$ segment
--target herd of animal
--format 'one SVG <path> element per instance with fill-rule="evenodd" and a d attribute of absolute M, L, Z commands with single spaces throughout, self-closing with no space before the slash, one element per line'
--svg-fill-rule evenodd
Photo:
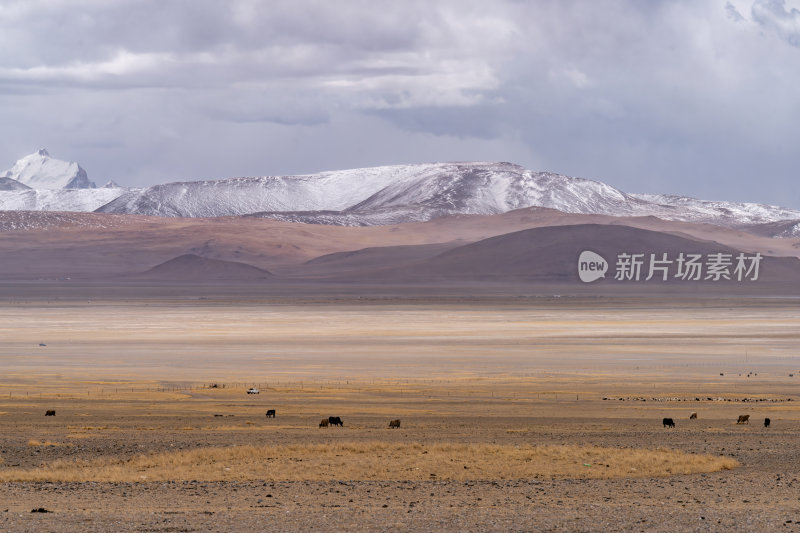
<path fill-rule="evenodd" d="M 319 421 L 319 428 L 333 426 L 343 427 L 344 424 L 340 416 L 330 416 Z M 661 420 L 664 428 L 676 428 L 673 418 L 665 417 Z M 739 415 L 736 424 L 749 424 L 750 414 Z M 399 428 L 401 423 L 400 419 L 394 419 L 389 422 L 389 428 Z M 266 418 L 276 418 L 276 409 L 270 409 L 266 411 Z M 764 418 L 764 427 L 770 427 L 771 422 L 770 418 Z M 698 417 L 697 412 L 692 412 L 689 417 L 690 420 L 696 420 Z M 47 410 L 44 416 L 55 416 L 55 410 Z"/>
<path fill-rule="evenodd" d="M 675 428 L 676 426 L 673 418 L 666 417 L 662 419 L 663 427 Z M 736 424 L 749 424 L 750 414 L 744 415 L 739 415 Z M 764 427 L 770 427 L 771 422 L 770 418 L 764 418 Z M 692 412 L 689 417 L 690 420 L 696 420 L 698 417 L 697 412 Z"/>
<path fill-rule="evenodd" d="M 330 416 L 327 418 L 325 418 L 320 421 L 319 428 L 333 426 L 343 427 L 344 425 L 342 418 L 338 416 Z M 389 422 L 389 428 L 399 428 L 401 423 L 400 419 L 394 419 Z M 276 409 L 269 409 L 266 413 L 266 418 L 276 418 Z"/>
<path fill-rule="evenodd" d="M 340 416 L 331 416 L 326 419 L 322 419 L 319 424 L 319 427 L 323 427 L 336 426 L 343 427 L 343 422 Z M 389 428 L 399 428 L 401 423 L 400 419 L 394 419 L 389 422 Z"/>
<path fill-rule="evenodd" d="M 325 427 L 334 426 L 343 427 L 344 425 L 342 418 L 338 416 L 331 416 L 321 420 L 318 427 Z M 389 422 L 389 428 L 399 428 L 401 423 L 400 419 L 394 419 Z M 266 411 L 266 418 L 276 418 L 276 409 L 270 409 Z M 47 410 L 44 416 L 55 416 L 55 410 Z"/>

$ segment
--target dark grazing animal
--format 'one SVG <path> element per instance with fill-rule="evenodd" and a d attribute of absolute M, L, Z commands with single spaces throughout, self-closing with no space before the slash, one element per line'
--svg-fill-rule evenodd
<path fill-rule="evenodd" d="M 322 419 L 319 424 L 319 427 L 328 427 L 329 425 L 329 420 L 327 419 Z"/>
<path fill-rule="evenodd" d="M 389 423 L 389 427 L 392 428 L 399 428 L 401 423 L 400 419 L 394 419 L 396 420 L 391 420 Z"/>
<path fill-rule="evenodd" d="M 56 414 L 55 410 L 47 410 L 45 414 L 45 416 L 55 416 Z"/>
<path fill-rule="evenodd" d="M 771 422 L 770 418 L 765 418 L 764 421 L 764 427 L 769 427 Z"/>
<path fill-rule="evenodd" d="M 694 412 L 692 413 L 691 413 L 689 418 L 692 420 L 697 419 L 697 414 L 698 413 Z"/>
<path fill-rule="evenodd" d="M 343 422 L 341 418 L 337 416 L 330 416 L 328 419 L 329 424 L 333 426 L 338 426 L 343 427 Z"/>
<path fill-rule="evenodd" d="M 672 418 L 663 418 L 662 422 L 664 427 L 669 427 L 674 428 L 675 426 L 675 424 Z"/>
<path fill-rule="evenodd" d="M 266 417 L 269 418 L 274 418 L 276 417 L 276 413 L 275 409 L 270 409 L 266 411 Z"/>
<path fill-rule="evenodd" d="M 739 424 L 749 424 L 749 416 L 751 415 L 747 414 L 749 415 L 739 415 L 738 419 L 736 423 Z"/>

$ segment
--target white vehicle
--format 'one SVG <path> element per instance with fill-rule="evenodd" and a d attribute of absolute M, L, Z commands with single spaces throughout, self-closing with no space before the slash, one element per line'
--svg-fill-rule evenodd
<path fill-rule="evenodd" d="M 252 387 L 254 388 L 250 388 L 247 390 L 247 394 L 258 394 L 260 393 L 259 389 Z"/>

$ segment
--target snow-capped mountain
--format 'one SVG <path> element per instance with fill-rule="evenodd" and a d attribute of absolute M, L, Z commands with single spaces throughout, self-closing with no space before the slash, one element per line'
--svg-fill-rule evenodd
<path fill-rule="evenodd" d="M 94 183 L 89 180 L 86 171 L 74 162 L 67 162 L 52 158 L 44 148 L 35 153 L 26 156 L 17 161 L 12 168 L 2 173 L 0 177 L 12 179 L 33 189 L 46 190 L 75 189 L 87 189 L 97 187 Z"/>
<path fill-rule="evenodd" d="M 146 215 L 200 217 L 231 215 L 252 215 L 297 222 L 346 225 L 376 225 L 429 220 L 435 217 L 452 214 L 494 214 L 525 207 L 539 206 L 575 213 L 621 216 L 656 216 L 664 219 L 714 223 L 730 226 L 765 223 L 800 218 L 800 211 L 757 204 L 703 201 L 684 197 L 628 194 L 603 183 L 544 172 L 536 172 L 508 163 L 438 163 L 415 165 L 403 165 L 347 170 L 300 176 L 276 176 L 162 184 L 143 190 L 131 190 L 98 210 L 107 213 L 132 213 Z"/>
<path fill-rule="evenodd" d="M 629 194 L 600 182 L 545 172 L 535 172 L 510 163 L 471 162 L 400 165 L 325 172 L 311 175 L 248 177 L 203 181 L 166 183 L 143 189 L 127 189 L 110 182 L 102 188 L 73 188 L 95 186 L 76 163 L 58 162 L 42 150 L 22 159 L 0 178 L 0 210 L 93 211 L 107 213 L 181 217 L 255 216 L 295 222 L 342 225 L 380 225 L 429 220 L 439 216 L 465 214 L 495 214 L 526 207 L 546 207 L 570 213 L 621 216 L 654 216 L 669 220 L 700 222 L 736 227 L 782 222 L 780 235 L 793 235 L 786 221 L 800 222 L 800 211 L 759 204 L 706 201 L 685 197 L 662 195 Z"/>
<path fill-rule="evenodd" d="M 0 211 L 58 211 L 91 212 L 113 200 L 129 190 L 110 182 L 104 188 L 98 189 L 94 182 L 90 181 L 85 170 L 75 162 L 67 162 L 52 158 L 45 148 L 18 160 L 13 167 L 0 175 Z"/>
<path fill-rule="evenodd" d="M 648 203 L 598 182 L 542 172 L 534 172 L 509 163 L 440 163 L 436 164 L 402 165 L 327 172 L 314 175 L 248 178 L 164 184 L 125 194 L 97 211 L 108 213 L 131 213 L 162 216 L 198 217 L 257 214 L 265 217 L 349 225 L 371 225 L 426 220 L 448 214 L 496 214 L 523 207 L 540 206 L 571 212 L 628 215 L 640 213 Z"/>
<path fill-rule="evenodd" d="M 196 182 L 181 182 L 158 185 L 142 191 L 131 191 L 103 208 L 101 212 L 196 217 L 251 214 L 258 212 L 343 211 L 368 199 L 375 194 L 388 189 L 436 178 L 439 174 L 452 173 L 457 164 L 432 164 L 428 165 L 401 165 L 327 172 L 312 175 L 248 177 Z M 483 165 L 494 164 L 465 164 L 469 169 Z"/>

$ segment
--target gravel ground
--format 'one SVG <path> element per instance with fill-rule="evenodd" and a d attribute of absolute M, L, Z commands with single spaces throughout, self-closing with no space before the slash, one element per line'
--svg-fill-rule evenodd
<path fill-rule="evenodd" d="M 602 446 L 649 447 L 665 446 L 700 453 L 721 454 L 736 458 L 743 466 L 731 471 L 654 479 L 568 480 L 400 481 L 346 481 L 346 471 L 339 482 L 280 482 L 262 481 L 228 482 L 180 481 L 156 483 L 0 483 L 0 531 L 307 531 L 312 530 L 429 531 L 800 531 L 800 473 L 796 463 L 800 455 L 799 422 L 785 422 L 783 428 L 739 428 L 727 421 L 707 421 L 695 431 L 662 430 L 644 421 L 602 420 L 603 430 L 587 430 L 587 421 L 576 418 L 522 437 L 499 431 L 478 436 L 480 441 L 493 440 L 512 442 L 517 438 L 540 443 L 582 444 L 588 442 Z M 127 455 L 128 444 L 104 437 L 85 442 L 82 454 L 103 452 Z M 41 453 L 63 454 L 65 449 L 10 446 L 7 440 L 3 455 L 7 463 L 30 455 L 41 461 Z M 449 438 L 455 441 L 477 439 L 467 428 L 460 439 L 453 432 Z M 488 428 L 507 426 L 509 420 L 485 421 Z M 177 441 L 147 434 L 153 447 L 161 440 Z M 394 438 L 408 438 L 399 432 L 384 432 Z M 430 431 L 423 425 L 418 438 Z M 207 439 L 217 445 L 213 433 Z M 177 447 L 191 446 L 188 440 Z M 42 508 L 48 512 L 30 512 Z"/>
<path fill-rule="evenodd" d="M 795 480 L 783 484 L 767 473 L 725 473 L 667 479 L 607 480 L 432 482 L 262 482 L 228 483 L 183 482 L 150 484 L 98 483 L 79 484 L 57 483 L 16 483 L 5 485 L 0 493 L 5 504 L 0 520 L 1 531 L 286 531 L 315 530 L 424 531 L 800 531 L 800 484 Z M 29 511 L 34 508 L 45 508 L 47 513 Z"/>

